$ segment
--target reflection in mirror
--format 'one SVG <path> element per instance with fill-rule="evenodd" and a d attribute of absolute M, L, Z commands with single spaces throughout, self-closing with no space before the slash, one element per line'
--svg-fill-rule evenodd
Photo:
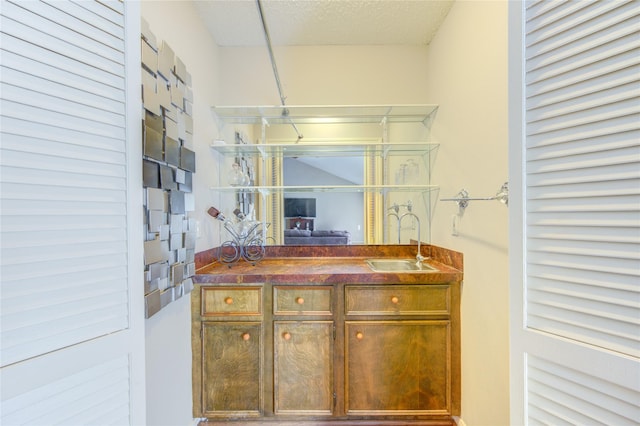
<path fill-rule="evenodd" d="M 347 231 L 350 235 L 350 244 L 364 244 L 364 196 L 362 192 L 284 192 L 283 199 L 315 199 L 315 217 L 287 217 L 285 212 L 285 229 L 299 228 L 320 231 Z M 306 157 L 283 158 L 283 185 L 288 186 L 317 186 L 364 185 L 364 160 L 363 156 L 353 157 Z"/>
<path fill-rule="evenodd" d="M 264 144 L 275 148 L 268 153 L 263 170 L 258 175 L 263 178 L 262 186 L 283 187 L 283 192 L 268 191 L 261 212 L 265 221 L 271 223 L 270 238 L 277 244 L 294 244 L 285 240 L 293 227 L 305 231 L 348 231 L 350 244 L 388 244 L 407 243 L 418 238 L 429 242 L 431 201 L 428 189 L 413 189 L 414 186 L 429 186 L 430 150 L 425 142 L 429 139 L 428 125 L 421 121 L 391 123 L 383 122 L 307 122 L 297 126 L 305 138 L 299 139 L 294 135 L 290 124 L 262 126 Z M 317 206 L 317 216 L 312 218 L 287 218 L 284 211 L 284 198 L 314 198 Z M 386 215 L 394 204 L 399 205 L 400 214 L 413 213 L 415 217 L 405 216 L 401 223 Z M 287 191 L 288 186 L 299 187 Z M 418 227 L 418 217 L 422 225 Z"/>

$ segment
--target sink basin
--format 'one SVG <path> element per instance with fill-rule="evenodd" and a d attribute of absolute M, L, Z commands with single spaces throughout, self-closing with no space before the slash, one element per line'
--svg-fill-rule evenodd
<path fill-rule="evenodd" d="M 367 259 L 366 262 L 371 269 L 375 272 L 425 272 L 436 271 L 438 270 L 424 263 L 417 263 L 415 259 Z"/>

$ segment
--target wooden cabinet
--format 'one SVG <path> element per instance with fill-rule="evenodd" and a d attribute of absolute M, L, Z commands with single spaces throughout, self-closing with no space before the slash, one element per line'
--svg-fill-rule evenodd
<path fill-rule="evenodd" d="M 202 303 L 201 310 L 202 316 L 209 317 L 253 315 L 258 316 L 262 315 L 262 287 L 224 287 L 208 288 L 202 288 Z"/>
<path fill-rule="evenodd" d="M 450 413 L 450 378 L 451 372 L 449 366 L 450 340 L 450 323 L 446 321 L 406 321 L 349 321 L 346 325 L 346 410 L 349 415 L 410 415 L 445 414 Z"/>
<path fill-rule="evenodd" d="M 332 415 L 334 403 L 333 380 L 333 360 L 334 356 L 333 333 L 333 321 L 274 321 L 274 406 L 275 414 Z"/>
<path fill-rule="evenodd" d="M 259 416 L 262 411 L 262 359 L 261 355 L 262 329 L 261 322 L 230 322 L 206 322 L 202 324 L 202 410 L 204 416 L 218 417 L 235 416 Z"/>
<path fill-rule="evenodd" d="M 303 318 L 311 315 L 332 316 L 333 287 L 327 286 L 276 286 L 273 288 L 274 300 L 274 315 L 281 316 L 299 316 Z"/>
<path fill-rule="evenodd" d="M 348 415 L 444 415 L 451 414 L 452 377 L 451 358 L 452 349 L 451 304 L 451 285 L 349 285 L 345 287 L 345 410 Z"/>
<path fill-rule="evenodd" d="M 346 287 L 345 294 L 346 314 L 352 316 L 356 315 L 399 316 L 419 315 L 426 316 L 449 316 L 451 298 L 449 285 L 352 285 Z"/>
<path fill-rule="evenodd" d="M 198 368 L 194 370 L 193 378 L 194 398 L 194 412 L 200 412 L 199 416 L 214 418 L 243 417 L 255 417 L 263 415 L 264 345 L 263 310 L 263 286 L 217 286 L 199 288 L 197 297 L 192 298 L 192 309 L 194 321 L 192 327 L 192 338 L 198 346 L 193 345 L 194 362 L 198 362 Z"/>
<path fill-rule="evenodd" d="M 388 420 L 409 419 L 448 425 L 451 417 L 460 414 L 460 364 L 459 283 L 423 284 L 339 284 L 328 285 L 273 284 L 267 282 L 260 285 L 227 285 L 201 286 L 193 293 L 194 379 L 194 417 L 234 419 L 241 418 L 292 420 L 304 425 L 304 421 L 374 419 L 381 426 Z"/>
<path fill-rule="evenodd" d="M 274 343 L 274 412 L 278 415 L 332 415 L 334 406 L 334 349 L 333 286 L 307 286 L 297 285 L 289 286 L 279 285 L 273 287 Z"/>

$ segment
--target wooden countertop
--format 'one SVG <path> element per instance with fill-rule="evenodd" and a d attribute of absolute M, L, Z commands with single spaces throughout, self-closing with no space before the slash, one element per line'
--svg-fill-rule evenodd
<path fill-rule="evenodd" d="M 264 282 L 279 283 L 329 284 L 338 283 L 387 283 L 406 284 L 417 283 L 424 284 L 462 281 L 463 273 L 462 254 L 454 251 L 431 245 L 423 245 L 421 252 L 426 258 L 425 263 L 437 269 L 437 271 L 420 271 L 387 273 L 373 272 L 364 261 L 371 258 L 415 259 L 416 245 L 373 245 L 361 246 L 351 245 L 349 246 L 267 246 L 266 257 L 255 265 L 241 259 L 230 267 L 215 260 L 215 249 L 200 253 L 196 257 L 197 271 L 193 281 L 198 284 L 237 283 L 260 283 Z"/>

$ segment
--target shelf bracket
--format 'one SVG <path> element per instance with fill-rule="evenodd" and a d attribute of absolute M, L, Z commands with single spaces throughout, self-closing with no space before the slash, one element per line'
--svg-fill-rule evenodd
<path fill-rule="evenodd" d="M 381 124 L 382 128 L 383 143 L 387 143 L 388 141 L 388 119 L 386 115 L 381 119 L 380 126 Z"/>
<path fill-rule="evenodd" d="M 385 146 L 383 150 L 382 157 L 384 159 L 386 159 L 391 149 L 391 146 Z"/>
<path fill-rule="evenodd" d="M 435 118 L 436 112 L 437 114 L 437 109 L 436 109 L 425 117 L 422 121 L 423 126 L 428 129 L 430 129 L 433 122 Z"/>

